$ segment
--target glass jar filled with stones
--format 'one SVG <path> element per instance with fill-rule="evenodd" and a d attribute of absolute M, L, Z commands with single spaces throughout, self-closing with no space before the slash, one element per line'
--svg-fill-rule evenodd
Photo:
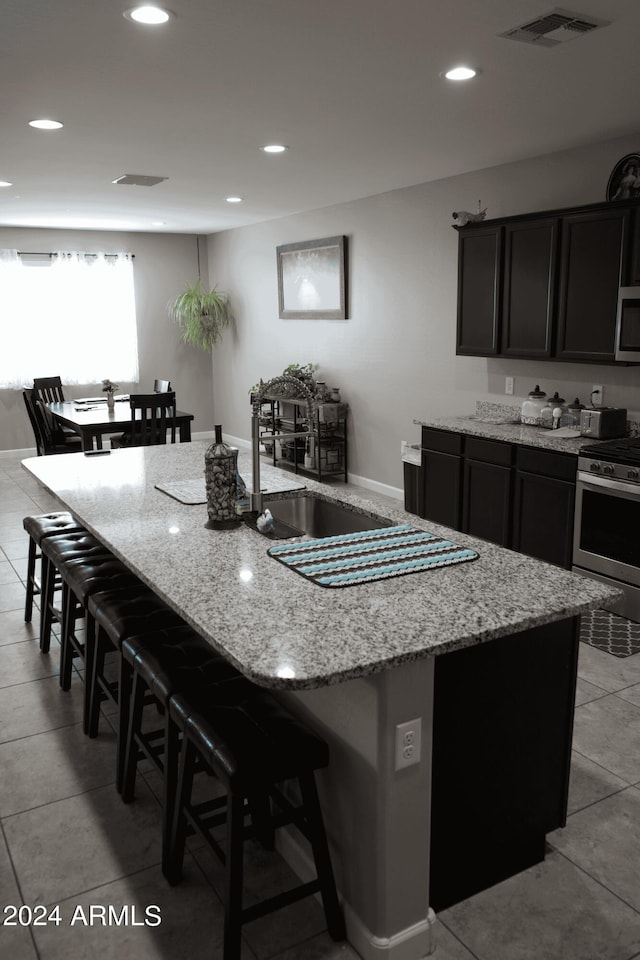
<path fill-rule="evenodd" d="M 237 467 L 238 449 L 230 446 L 222 440 L 222 425 L 215 425 L 215 442 L 205 451 L 205 478 L 207 502 L 208 522 L 207 526 L 218 529 L 235 527 L 240 521 L 236 511 L 237 489 Z"/>

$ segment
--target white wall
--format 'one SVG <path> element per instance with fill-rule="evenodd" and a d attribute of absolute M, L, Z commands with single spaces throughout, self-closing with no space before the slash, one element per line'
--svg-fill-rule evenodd
<path fill-rule="evenodd" d="M 195 282 L 198 272 L 196 236 L 35 229 L 0 227 L 0 247 L 29 251 L 49 251 L 61 249 L 113 252 L 124 249 L 135 254 L 134 269 L 140 375 L 139 384 L 119 384 L 122 392 L 152 390 L 154 378 L 170 379 L 176 391 L 179 408 L 194 413 L 193 432 L 211 431 L 214 424 L 211 355 L 179 343 L 177 329 L 167 315 L 166 303 L 180 292 L 186 282 Z M 20 390 L 0 390 L 0 450 L 34 448 L 34 440 Z M 20 318 L 0 316 L 0 335 L 2 340 L 11 337 L 12 327 Z M 83 385 L 65 388 L 65 395 L 71 398 L 95 393 L 96 385 L 89 391 Z M 51 376 L 58 373 L 56 358 L 51 356 Z M 64 337 L 60 339 L 60 351 L 65 349 Z M 91 325 L 92 319 L 88 311 L 86 324 Z M 203 239 L 200 246 L 202 256 Z"/>
<path fill-rule="evenodd" d="M 355 476 L 401 488 L 400 440 L 420 437 L 413 418 L 474 412 L 476 399 L 504 400 L 504 376 L 515 376 L 515 403 L 538 382 L 548 392 L 557 390 L 567 399 L 588 399 L 592 383 L 604 383 L 607 403 L 640 410 L 640 370 L 581 364 L 455 357 L 457 261 L 457 232 L 451 228 L 453 210 L 476 210 L 479 199 L 491 218 L 604 200 L 610 171 L 622 155 L 640 150 L 639 135 L 437 181 L 209 237 L 209 270 L 212 281 L 232 296 L 237 324 L 214 354 L 214 389 L 216 418 L 227 434 L 246 440 L 250 435 L 249 387 L 261 377 L 268 379 L 291 362 L 320 364 L 320 378 L 339 388 L 350 406 L 349 472 Z M 347 321 L 278 320 L 276 245 L 339 234 L 349 236 L 350 313 Z"/>

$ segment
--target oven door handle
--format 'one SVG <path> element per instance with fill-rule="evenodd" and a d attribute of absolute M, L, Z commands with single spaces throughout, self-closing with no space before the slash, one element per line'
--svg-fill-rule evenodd
<path fill-rule="evenodd" d="M 604 477 L 596 477 L 590 474 L 578 473 L 578 482 L 584 490 L 592 489 L 595 493 L 604 489 L 618 494 L 630 496 L 636 498 L 640 498 L 640 485 L 632 483 L 627 483 L 621 480 Z"/>

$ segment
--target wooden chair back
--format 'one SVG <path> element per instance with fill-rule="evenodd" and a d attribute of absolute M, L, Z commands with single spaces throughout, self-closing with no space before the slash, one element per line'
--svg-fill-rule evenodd
<path fill-rule="evenodd" d="M 34 378 L 33 387 L 34 400 L 41 400 L 46 403 L 59 402 L 64 402 L 65 397 L 62 386 L 61 378 L 59 376 L 53 377 Z"/>
<path fill-rule="evenodd" d="M 23 390 L 23 397 L 25 405 L 34 435 L 36 443 L 37 456 L 42 456 L 46 454 L 45 446 L 45 442 L 42 431 L 39 418 L 33 398 L 33 389 Z"/>
<path fill-rule="evenodd" d="M 38 456 L 61 453 L 72 453 L 81 450 L 81 438 L 76 435 L 66 436 L 61 430 L 56 428 L 52 417 L 42 401 L 35 398 L 35 390 L 23 390 L 23 397 L 36 441 L 36 447 Z"/>
<path fill-rule="evenodd" d="M 144 445 L 165 444 L 169 434 L 171 444 L 176 442 L 176 409 L 175 392 L 170 392 L 147 394 L 130 394 L 131 422 L 130 432 L 131 438 L 128 444 L 133 446 Z"/>

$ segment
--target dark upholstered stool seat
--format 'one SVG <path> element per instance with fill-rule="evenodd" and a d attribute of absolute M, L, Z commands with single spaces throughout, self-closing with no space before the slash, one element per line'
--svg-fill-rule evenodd
<path fill-rule="evenodd" d="M 41 542 L 42 564 L 42 600 L 40 642 L 42 652 L 48 652 L 50 644 L 51 631 L 54 620 L 61 621 L 61 612 L 54 605 L 55 576 L 62 566 L 71 560 L 83 557 L 112 556 L 109 550 L 87 531 L 83 529 L 78 531 L 49 536 Z"/>
<path fill-rule="evenodd" d="M 315 769 L 328 765 L 328 745 L 266 691 L 242 677 L 196 687 L 170 697 L 170 719 L 183 734 L 174 804 L 174 818 L 168 854 L 162 867 L 169 882 L 176 883 L 181 877 L 187 826 L 191 825 L 225 864 L 225 904 L 224 960 L 240 960 L 242 925 L 320 891 L 329 933 L 336 940 L 345 939 L 345 927 L 337 895 L 314 775 Z M 249 907 L 243 907 L 243 852 L 245 839 L 293 822 L 310 843 L 317 872 L 316 879 L 271 896 Z M 203 762 L 226 788 L 226 797 L 195 804 L 191 796 L 196 762 Z M 300 801 L 297 806 L 280 791 L 279 782 L 297 779 Z M 225 823 L 226 839 L 224 851 L 212 834 L 213 828 Z M 247 813 L 251 812 L 252 826 L 245 825 Z"/>
<path fill-rule="evenodd" d="M 33 597 L 41 594 L 41 584 L 36 574 L 36 563 L 40 556 L 38 549 L 43 539 L 49 536 L 78 531 L 84 529 L 67 510 L 40 515 L 26 516 L 23 520 L 23 526 L 29 537 L 25 607 L 24 618 L 25 622 L 30 622 L 32 617 L 33 603 Z"/>
<path fill-rule="evenodd" d="M 89 689 L 87 733 L 91 738 L 98 735 L 101 700 L 105 698 L 118 705 L 117 758 L 117 788 L 121 789 L 124 761 L 124 747 L 128 722 L 129 704 L 129 683 L 121 691 L 122 661 L 120 656 L 119 678 L 117 682 L 110 681 L 106 672 L 106 657 L 109 652 L 115 650 L 121 653 L 122 644 L 130 637 L 147 634 L 154 635 L 166 628 L 184 625 L 184 621 L 144 584 L 140 583 L 136 586 L 127 587 L 111 592 L 100 592 L 92 594 L 87 598 L 87 609 L 95 628 L 86 637 L 86 662 L 90 675 L 87 679 Z"/>
<path fill-rule="evenodd" d="M 62 615 L 60 683 L 63 689 L 68 690 L 71 684 L 73 657 L 78 656 L 86 663 L 86 644 L 79 639 L 75 630 L 76 619 L 86 611 L 89 596 L 99 592 L 113 593 L 124 588 L 137 587 L 141 589 L 142 585 L 138 578 L 120 561 L 112 555 L 102 556 L 86 556 L 69 560 L 61 565 L 60 572 L 62 583 Z M 89 683 L 85 684 L 85 730 L 88 729 L 89 696 L 88 698 Z M 87 634 L 92 634 L 94 627 L 91 617 L 87 615 Z M 89 667 L 87 677 L 91 676 Z"/>
<path fill-rule="evenodd" d="M 121 655 L 120 694 L 129 697 L 130 707 L 124 749 L 124 766 L 122 782 L 122 800 L 129 803 L 134 797 L 138 757 L 142 755 L 154 764 L 163 777 L 163 793 L 162 802 L 163 816 L 162 839 L 163 863 L 169 848 L 169 832 L 171 828 L 179 743 L 178 731 L 169 716 L 169 699 L 171 695 L 194 685 L 201 686 L 240 676 L 237 670 L 224 658 L 218 655 L 210 644 L 185 624 L 181 626 L 127 639 L 122 643 Z M 154 729 L 143 724 L 144 706 L 150 703 L 156 707 L 162 715 L 162 724 Z M 166 775 L 167 769 L 173 771 L 173 781 Z"/>
<path fill-rule="evenodd" d="M 329 765 L 329 752 L 326 743 L 280 704 L 270 693 L 240 675 L 232 681 L 194 688 L 174 697 L 171 702 L 171 716 L 178 727 L 190 736 L 203 759 L 231 789 L 247 791 L 266 782 L 278 782 Z"/>

